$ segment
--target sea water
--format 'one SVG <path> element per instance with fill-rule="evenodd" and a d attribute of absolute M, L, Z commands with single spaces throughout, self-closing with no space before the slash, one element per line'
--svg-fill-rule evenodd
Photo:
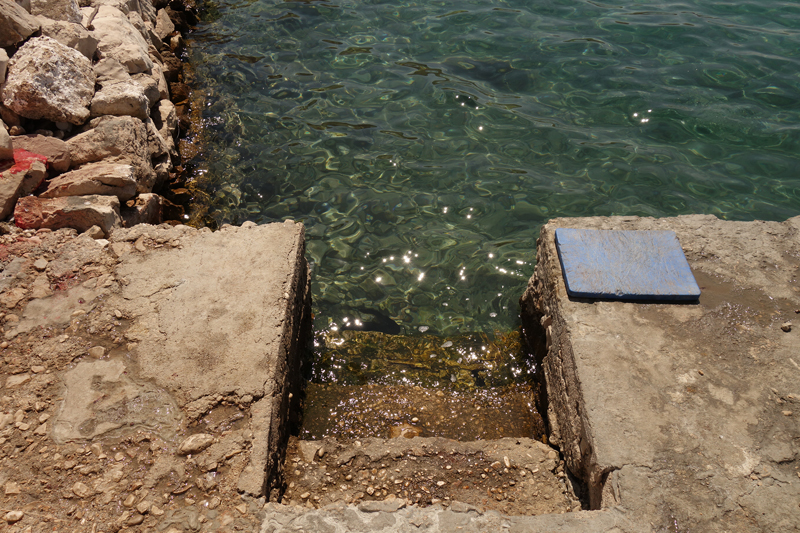
<path fill-rule="evenodd" d="M 209 194 L 192 215 L 205 224 L 280 221 L 289 217 L 305 223 L 317 329 L 353 327 L 439 336 L 513 330 L 519 323 L 518 300 L 533 269 L 538 228 L 551 217 L 607 215 L 671 216 L 700 212 L 728 219 L 784 219 L 800 212 L 800 2 L 704 1 L 467 0 L 453 1 L 352 0 L 254 1 L 206 1 L 205 19 L 190 40 L 196 94 L 202 95 L 202 154 L 193 161 L 195 189 Z"/>

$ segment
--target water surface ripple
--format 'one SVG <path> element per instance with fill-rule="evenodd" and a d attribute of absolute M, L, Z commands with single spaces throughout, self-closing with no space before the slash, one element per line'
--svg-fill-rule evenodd
<path fill-rule="evenodd" d="M 554 216 L 623 215 L 662 216 L 705 212 L 729 219 L 783 219 L 800 213 L 800 2 L 692 1 L 610 3 L 572 0 L 502 1 L 294 0 L 208 2 L 206 20 L 193 36 L 192 59 L 196 67 L 196 87 L 207 96 L 203 113 L 205 150 L 196 183 L 212 195 L 208 223 L 270 222 L 290 217 L 306 223 L 318 328 L 355 322 L 366 315 L 395 321 L 406 334 L 428 327 L 428 335 L 513 329 L 519 321 L 517 300 L 533 270 L 535 242 L 541 223 Z"/>

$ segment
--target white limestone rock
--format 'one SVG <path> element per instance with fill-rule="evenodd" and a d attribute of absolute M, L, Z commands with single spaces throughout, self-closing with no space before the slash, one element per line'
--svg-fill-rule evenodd
<path fill-rule="evenodd" d="M 165 143 L 169 152 L 172 157 L 177 157 L 177 151 L 175 143 L 178 133 L 178 122 L 177 113 L 174 104 L 170 101 L 166 99 L 159 101 L 157 105 L 151 110 L 151 118 Z"/>
<path fill-rule="evenodd" d="M 89 124 L 91 129 L 67 140 L 70 147 L 73 168 L 87 163 L 103 160 L 118 162 L 126 162 L 132 165 L 135 170 L 134 174 L 137 182 L 137 191 L 141 193 L 150 192 L 155 182 L 156 176 L 153 168 L 148 145 L 148 132 L 144 122 L 137 118 L 129 116 L 106 116 L 91 120 Z"/>
<path fill-rule="evenodd" d="M 41 16 L 37 18 L 41 25 L 42 35 L 53 38 L 68 47 L 75 49 L 81 53 L 91 61 L 93 58 L 97 48 L 97 39 L 85 28 L 80 24 L 64 21 L 52 20 Z"/>
<path fill-rule="evenodd" d="M 30 0 L 31 10 L 31 14 L 35 16 L 43 16 L 53 20 L 69 22 L 79 24 L 83 21 L 77 0 Z"/>
<path fill-rule="evenodd" d="M 96 75 L 96 82 L 102 86 L 110 82 L 130 82 L 132 78 L 125 67 L 118 61 L 112 58 L 105 58 L 96 63 L 93 67 Z"/>
<path fill-rule="evenodd" d="M 116 59 L 125 66 L 130 74 L 141 72 L 150 72 L 154 64 L 148 55 L 149 45 L 123 12 L 113 7 L 103 5 L 99 9 L 92 22 L 95 37 L 99 39 L 98 48 L 98 56 L 102 59 L 107 57 Z"/>
<path fill-rule="evenodd" d="M 24 40 L 39 29 L 39 23 L 31 14 L 12 0 L 0 0 L 0 47 L 6 47 L 15 45 Z"/>
<path fill-rule="evenodd" d="M 161 99 L 157 80 L 153 75 L 142 73 L 132 75 L 133 82 L 140 86 L 143 90 L 147 98 L 149 107 L 152 108 Z M 155 71 L 155 64 L 154 66 L 154 73 Z"/>
<path fill-rule="evenodd" d="M 164 9 L 160 9 L 157 13 L 155 27 L 155 33 L 159 39 L 163 40 L 175 31 L 175 27 L 168 15 Z"/>
<path fill-rule="evenodd" d="M 94 94 L 95 75 L 90 61 L 78 51 L 68 47 L 49 37 L 43 36 L 30 40 L 18 50 L 9 63 L 6 82 L 2 89 L 2 100 L 4 105 L 22 117 L 33 119 L 47 119 L 57 122 L 66 122 L 77 125 L 83 124 L 89 117 L 89 105 Z"/>
<path fill-rule="evenodd" d="M 67 196 L 110 195 L 116 196 L 122 204 L 135 196 L 137 186 L 133 167 L 129 164 L 119 164 L 100 162 L 87 164 L 75 170 L 68 172 L 50 180 L 45 191 L 39 196 L 43 198 L 51 198 Z"/>
<path fill-rule="evenodd" d="M 9 58 L 7 54 L 4 49 L 0 48 L 0 85 L 4 84 Z"/>
<path fill-rule="evenodd" d="M 133 81 L 127 82 L 118 81 L 105 83 L 100 90 L 96 92 L 91 103 L 90 109 L 93 116 L 109 115 L 122 116 L 127 115 L 146 120 L 149 116 L 149 101 L 143 88 Z"/>

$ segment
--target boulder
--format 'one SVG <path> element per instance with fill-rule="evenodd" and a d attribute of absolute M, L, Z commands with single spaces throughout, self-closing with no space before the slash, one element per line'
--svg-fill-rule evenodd
<path fill-rule="evenodd" d="M 31 12 L 31 0 L 15 0 L 18 5 L 19 5 L 29 13 Z"/>
<path fill-rule="evenodd" d="M 121 116 L 128 115 L 144 120 L 149 117 L 149 101 L 143 88 L 138 84 L 132 81 L 126 82 L 118 81 L 114 82 L 106 82 L 100 90 L 96 92 L 90 106 L 92 116 L 109 115 Z"/>
<path fill-rule="evenodd" d="M 25 172 L 23 183 L 18 196 L 26 196 L 34 193 L 44 182 L 47 176 L 47 171 L 45 163 L 39 160 L 37 160 L 30 163 L 30 165 Z"/>
<path fill-rule="evenodd" d="M 150 40 L 149 30 L 143 19 L 138 11 L 132 11 L 127 14 L 128 21 L 133 25 L 145 41 L 149 44 Z"/>
<path fill-rule="evenodd" d="M 147 129 L 148 149 L 152 158 L 158 158 L 169 153 L 169 147 L 168 145 L 160 133 L 154 122 L 149 118 L 145 123 Z"/>
<path fill-rule="evenodd" d="M 126 67 L 129 73 L 150 72 L 154 64 L 148 54 L 149 45 L 123 12 L 113 7 L 103 5 L 99 9 L 92 22 L 95 36 L 99 40 L 98 47 L 98 54 L 101 59 L 108 57 L 116 59 Z"/>
<path fill-rule="evenodd" d="M 151 118 L 161 137 L 164 141 L 171 156 L 178 157 L 175 141 L 178 135 L 178 119 L 174 104 L 168 100 L 161 100 L 151 111 Z"/>
<path fill-rule="evenodd" d="M 12 139 L 7 130 L 4 123 L 0 120 L 0 161 L 7 160 L 13 158 L 13 144 Z"/>
<path fill-rule="evenodd" d="M 82 18 L 78 3 L 76 0 L 30 0 L 31 12 L 32 15 L 46 17 L 53 20 L 70 22 L 80 25 Z"/>
<path fill-rule="evenodd" d="M 0 220 L 5 220 L 11 214 L 18 199 L 25 177 L 26 171 L 14 172 L 7 170 L 0 174 Z"/>
<path fill-rule="evenodd" d="M 156 194 L 150 193 L 145 193 L 138 196 L 132 206 L 126 206 L 121 209 L 121 215 L 124 227 L 131 227 L 138 224 L 149 224 L 156 225 L 162 223 L 162 197 Z"/>
<path fill-rule="evenodd" d="M 40 26 L 36 18 L 27 11 L 12 0 L 0 0 L 0 47 L 14 46 L 28 37 L 38 30 Z"/>
<path fill-rule="evenodd" d="M 132 75 L 132 80 L 142 88 L 147 98 L 149 107 L 153 107 L 161 98 L 158 82 L 154 76 L 142 73 Z M 155 65 L 154 63 L 154 73 L 155 71 Z"/>
<path fill-rule="evenodd" d="M 0 48 L 0 85 L 4 84 L 9 59 L 8 55 L 4 49 Z"/>
<path fill-rule="evenodd" d="M 33 196 L 28 196 L 20 198 L 17 203 L 14 212 L 15 225 L 24 229 L 48 228 L 53 230 L 68 227 L 74 228 L 80 232 L 85 231 L 95 225 L 99 226 L 107 236 L 111 229 L 119 226 L 121 221 L 119 213 L 120 204 L 118 199 L 114 196 L 72 196 L 57 198 L 41 198 Z"/>
<path fill-rule="evenodd" d="M 48 137 L 43 135 L 31 134 L 29 135 L 22 135 L 13 137 L 12 141 L 14 149 L 22 149 L 35 154 L 39 154 L 45 157 L 47 165 L 55 172 L 60 173 L 69 170 L 71 161 L 69 145 L 65 142 L 55 137 Z"/>
<path fill-rule="evenodd" d="M 159 39 L 163 40 L 169 36 L 175 31 L 175 27 L 164 9 L 160 9 L 157 13 L 155 27 L 155 33 Z"/>
<path fill-rule="evenodd" d="M 143 122 L 137 118 L 128 116 L 120 117 L 107 116 L 92 120 L 89 124 L 90 129 L 67 140 L 70 150 L 73 167 L 106 159 L 115 162 L 127 162 L 133 165 L 135 170 L 134 174 L 137 182 L 137 191 L 142 193 L 151 191 L 156 178 L 149 153 L 147 128 Z"/>
<path fill-rule="evenodd" d="M 80 24 L 76 24 L 71 22 L 51 20 L 44 17 L 36 17 L 41 24 L 42 35 L 53 38 L 62 44 L 78 51 L 91 61 L 93 58 L 97 48 L 97 39 L 87 30 Z"/>
<path fill-rule="evenodd" d="M 89 116 L 88 107 L 94 94 L 95 75 L 90 61 L 79 52 L 62 44 L 51 38 L 43 36 L 30 40 L 18 50 L 9 63 L 7 79 L 2 91 L 3 104 L 19 115 L 27 118 L 36 119 L 44 118 L 57 122 L 67 122 L 78 125 L 84 123 Z"/>
<path fill-rule="evenodd" d="M 39 196 L 43 198 L 50 198 L 67 196 L 110 195 L 116 196 L 122 204 L 135 196 L 137 186 L 133 167 L 128 164 L 119 164 L 98 162 L 88 164 L 50 180 L 45 191 Z"/>
<path fill-rule="evenodd" d="M 166 100 L 170 99 L 168 84 L 165 78 L 164 73 L 163 67 L 158 63 L 154 63 L 152 75 L 157 81 L 157 85 L 158 87 L 160 100 Z"/>
<path fill-rule="evenodd" d="M 127 82 L 131 81 L 131 77 L 127 70 L 120 62 L 115 59 L 109 58 L 105 58 L 96 63 L 93 68 L 96 75 L 96 80 L 101 86 L 109 82 Z"/>

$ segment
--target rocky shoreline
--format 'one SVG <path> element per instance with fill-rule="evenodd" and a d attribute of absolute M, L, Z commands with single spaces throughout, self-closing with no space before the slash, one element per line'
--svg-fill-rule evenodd
<path fill-rule="evenodd" d="M 124 227 L 182 217 L 182 209 L 163 196 L 165 191 L 180 185 L 183 175 L 177 140 L 187 130 L 189 89 L 185 83 L 181 55 L 186 47 L 182 35 L 198 20 L 192 3 L 161 0 L 0 0 L 0 205 L 0 219 L 12 219 L 22 229 L 73 228 L 82 232 L 97 225 L 106 237 L 114 227 Z"/>

